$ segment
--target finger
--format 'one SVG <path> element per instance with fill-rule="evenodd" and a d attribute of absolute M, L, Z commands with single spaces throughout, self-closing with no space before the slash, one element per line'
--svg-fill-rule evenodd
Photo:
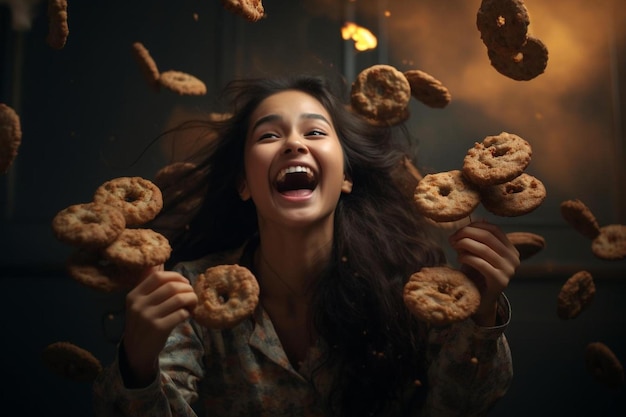
<path fill-rule="evenodd" d="M 506 252 L 508 252 L 507 248 L 505 247 L 494 237 L 490 239 L 483 238 L 480 240 L 468 237 L 464 237 L 459 240 L 452 243 L 452 247 L 460 254 L 468 254 L 479 257 L 495 267 L 496 268 L 504 268 L 513 261 L 512 256 Z"/>
<path fill-rule="evenodd" d="M 157 270 L 159 271 L 154 271 L 137 285 L 134 290 L 135 291 L 142 294 L 147 294 L 153 292 L 157 288 L 161 286 L 167 282 L 172 282 L 176 281 L 189 283 L 187 279 L 179 273 L 171 271 Z"/>
<path fill-rule="evenodd" d="M 461 229 L 450 237 L 450 244 L 458 251 L 469 251 L 478 255 L 485 256 L 492 262 L 498 262 L 498 258 L 502 257 L 508 262 L 514 264 L 519 263 L 519 252 L 502 231 L 495 226 L 485 223 L 483 223 L 476 227 L 469 226 Z"/>
<path fill-rule="evenodd" d="M 137 294 L 127 299 L 127 310 L 134 314 L 144 316 L 146 320 L 150 320 L 155 317 L 167 314 L 172 310 L 194 304 L 197 297 L 192 288 L 187 282 L 172 281 L 166 282 L 161 286 L 156 288 L 153 292 L 145 294 Z M 182 297 L 183 303 L 176 303 Z"/>
<path fill-rule="evenodd" d="M 188 282 L 172 281 L 164 282 L 161 286 L 157 287 L 154 291 L 146 295 L 146 301 L 151 305 L 158 305 L 178 295 L 187 294 L 195 294 L 192 286 Z"/>
<path fill-rule="evenodd" d="M 489 239 L 492 235 L 505 246 L 513 246 L 510 242 L 505 233 L 497 226 L 484 221 L 477 221 L 457 230 L 453 235 L 449 236 L 451 240 L 457 240 L 466 237 L 471 237 L 478 240 Z"/>
<path fill-rule="evenodd" d="M 467 264 L 479 270 L 484 274 L 502 273 L 509 277 L 513 276 L 519 264 L 519 259 L 512 254 L 508 253 L 503 255 L 496 252 L 486 245 L 468 239 L 460 242 L 455 248 L 458 252 L 457 261 L 462 264 Z"/>
<path fill-rule="evenodd" d="M 153 322 L 156 327 L 168 330 L 170 325 L 174 326 L 188 317 L 197 303 L 197 296 L 192 292 L 190 293 L 178 293 L 159 304 L 153 305 L 146 308 L 144 312 L 147 317 L 151 317 Z"/>
<path fill-rule="evenodd" d="M 487 298 L 495 300 L 500 293 L 507 287 L 510 280 L 510 275 L 503 271 L 495 268 L 483 259 L 475 256 L 465 254 L 458 257 L 461 264 L 461 269 L 477 286 L 483 296 L 489 295 Z"/>
<path fill-rule="evenodd" d="M 182 308 L 173 311 L 169 314 L 167 316 L 163 317 L 156 322 L 156 324 L 165 329 L 168 329 L 170 332 L 179 324 L 191 317 L 191 311 L 188 309 Z"/>

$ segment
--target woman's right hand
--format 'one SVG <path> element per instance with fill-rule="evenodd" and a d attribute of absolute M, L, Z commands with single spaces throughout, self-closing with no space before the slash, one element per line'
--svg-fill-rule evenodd
<path fill-rule="evenodd" d="M 151 268 L 143 279 L 126 295 L 126 314 L 124 335 L 122 343 L 132 381 L 131 385 L 138 386 L 147 386 L 153 381 L 158 372 L 158 357 L 166 342 L 172 330 L 180 323 L 189 318 L 197 302 L 197 297 L 188 280 L 179 273 L 163 270 L 163 266 Z"/>

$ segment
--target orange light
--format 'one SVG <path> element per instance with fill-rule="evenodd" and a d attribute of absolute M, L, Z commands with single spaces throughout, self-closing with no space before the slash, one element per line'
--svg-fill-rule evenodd
<path fill-rule="evenodd" d="M 352 39 L 355 42 L 354 47 L 359 51 L 363 51 L 376 48 L 377 44 L 377 38 L 367 29 L 356 24 L 352 22 L 346 22 L 341 29 L 343 39 L 346 40 Z"/>

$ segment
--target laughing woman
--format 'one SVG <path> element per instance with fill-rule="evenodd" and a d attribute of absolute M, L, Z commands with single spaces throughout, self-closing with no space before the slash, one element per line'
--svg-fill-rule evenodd
<path fill-rule="evenodd" d="M 127 296 L 125 331 L 114 362 L 101 374 L 94 387 L 97 416 L 405 416 L 483 416 L 506 391 L 512 376 L 510 352 L 503 332 L 510 319 L 509 305 L 503 293 L 519 264 L 519 254 L 499 229 L 485 222 L 474 222 L 456 231 L 449 239 L 462 267 L 474 269 L 481 282 L 481 306 L 472 317 L 445 327 L 431 327 L 412 316 L 403 303 L 402 290 L 409 276 L 423 267 L 447 263 L 428 222 L 422 218 L 394 180 L 398 165 L 406 153 L 389 129 L 374 128 L 350 112 L 343 101 L 318 77 L 300 77 L 284 79 L 257 79 L 232 82 L 226 90 L 231 118 L 205 123 L 217 135 L 198 168 L 207 174 L 200 186 L 204 193 L 203 203 L 180 233 L 168 233 L 173 247 L 172 265 L 147 270 L 143 279 Z M 251 269 L 260 287 L 259 304 L 251 317 L 226 330 L 205 329 L 190 316 L 198 301 L 192 287 L 197 276 L 211 266 L 236 263 Z"/>

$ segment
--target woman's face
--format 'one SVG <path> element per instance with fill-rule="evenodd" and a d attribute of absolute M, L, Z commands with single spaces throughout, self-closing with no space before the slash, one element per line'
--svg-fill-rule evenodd
<path fill-rule="evenodd" d="M 306 226 L 319 221 L 333 221 L 332 217 L 341 192 L 351 192 L 352 183 L 344 177 L 344 158 L 340 143 L 329 114 L 319 101 L 304 92 L 289 90 L 271 95 L 261 102 L 251 116 L 244 153 L 244 178 L 240 186 L 240 194 L 243 199 L 252 198 L 261 221 L 278 223 L 292 227 Z"/>

